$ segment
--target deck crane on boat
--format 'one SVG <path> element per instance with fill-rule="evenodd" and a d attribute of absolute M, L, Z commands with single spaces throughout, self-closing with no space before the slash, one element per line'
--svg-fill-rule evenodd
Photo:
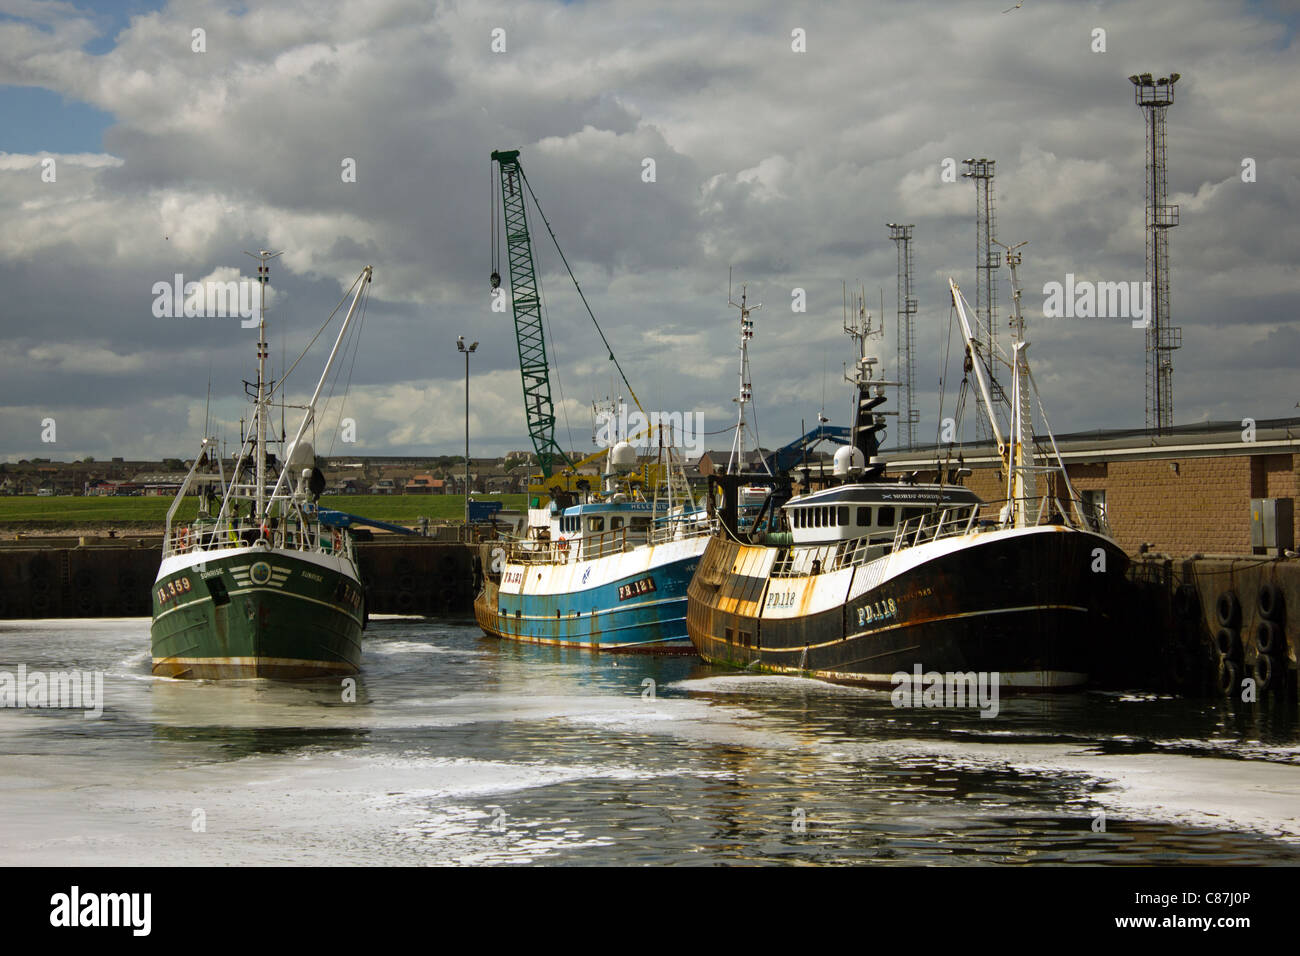
<path fill-rule="evenodd" d="M 500 198 L 504 237 L 497 236 L 498 220 L 495 207 L 492 216 L 492 290 L 501 288 L 499 238 L 505 240 L 512 306 L 528 429 L 541 471 L 540 481 L 529 486 L 529 497 L 556 489 L 572 491 L 578 479 L 578 469 L 607 455 L 605 448 L 575 462 L 555 443 L 555 410 L 551 389 L 542 312 L 542 302 L 526 212 L 525 191 L 532 199 L 533 205 L 551 237 L 575 287 L 630 396 L 644 417 L 645 411 L 622 370 L 577 281 L 519 161 L 519 150 L 494 150 L 490 156 L 499 169 L 500 191 L 493 190 L 493 207 Z M 647 488 L 657 479 L 648 466 L 640 477 Z M 654 433 L 653 427 L 624 438 L 629 440 Z M 558 465 L 562 474 L 552 475 Z"/>

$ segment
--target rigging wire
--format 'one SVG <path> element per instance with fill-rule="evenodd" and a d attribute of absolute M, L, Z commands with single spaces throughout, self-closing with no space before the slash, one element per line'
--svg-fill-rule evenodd
<path fill-rule="evenodd" d="M 568 448 L 572 450 L 575 446 L 570 422 L 567 413 L 567 406 L 564 396 L 557 351 L 555 345 L 544 294 L 540 269 L 535 275 L 543 331 L 549 343 L 550 353 L 552 361 L 548 363 L 554 367 L 557 390 L 560 398 L 560 408 L 569 442 Z M 567 460 L 568 452 L 562 451 L 562 458 Z M 552 406 L 552 415 L 554 416 L 555 406 L 553 401 Z"/>
<path fill-rule="evenodd" d="M 949 327 L 945 350 L 945 357 L 941 369 L 939 399 L 939 419 L 936 431 L 936 450 L 941 444 L 943 421 L 943 411 L 946 392 L 947 377 L 950 364 L 950 355 L 953 331 L 955 309 L 950 307 Z M 945 482 L 945 478 L 951 459 L 951 447 L 949 449 L 937 482 L 942 486 Z M 954 417 L 954 427 L 960 423 Z M 935 461 L 938 465 L 938 455 Z"/>
<path fill-rule="evenodd" d="M 336 306 L 303 350 L 290 368 L 285 372 L 280 381 L 271 391 L 273 395 L 277 390 L 283 394 L 284 387 L 289 377 L 325 329 L 354 290 L 358 282 L 362 280 L 365 274 L 363 271 L 346 291 Z"/>
<path fill-rule="evenodd" d="M 335 427 L 332 434 L 329 455 L 333 455 L 336 442 L 340 432 L 343 413 L 346 407 L 347 398 L 350 392 L 350 385 L 360 345 L 366 318 L 370 291 L 368 285 L 362 297 L 360 318 L 354 330 L 356 335 L 348 334 L 352 344 L 352 356 L 344 391 L 342 395 Z M 333 394 L 333 388 L 331 388 L 331 399 Z"/>
<path fill-rule="evenodd" d="M 560 246 L 553 230 L 522 168 L 519 167 L 520 177 L 533 201 L 535 207 L 546 228 L 565 267 L 608 353 L 610 359 L 614 364 L 638 408 L 644 413 L 642 406 L 620 365 L 604 332 L 596 318 Z"/>

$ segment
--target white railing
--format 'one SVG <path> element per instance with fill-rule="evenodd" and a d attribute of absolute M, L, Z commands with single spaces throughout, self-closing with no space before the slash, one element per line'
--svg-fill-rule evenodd
<path fill-rule="evenodd" d="M 649 529 L 634 529 L 626 526 L 603 532 L 586 534 L 566 540 L 552 540 L 548 538 L 516 540 L 507 547 L 507 562 L 524 564 L 561 564 L 598 559 L 625 552 L 649 544 L 657 545 L 708 536 L 714 533 L 716 522 L 701 514 L 657 519 Z"/>
<path fill-rule="evenodd" d="M 1014 509 L 1008 510 L 1007 504 L 1023 505 L 1027 527 L 1057 525 L 1109 535 L 1103 510 L 1087 508 L 1080 500 L 1071 501 L 1068 509 L 1061 500 L 1051 496 L 958 505 L 926 513 L 903 521 L 890 533 L 865 536 L 851 540 L 798 547 L 788 546 L 781 549 L 771 571 L 772 577 L 803 577 L 862 565 L 886 555 L 945 538 L 981 534 L 1014 526 Z"/>
<path fill-rule="evenodd" d="M 942 538 L 967 534 L 978 529 L 980 506 L 972 504 L 947 508 L 937 513 L 931 512 L 903 521 L 897 527 L 891 550 L 897 551 Z"/>
<path fill-rule="evenodd" d="M 217 523 L 198 522 L 170 529 L 164 539 L 163 557 L 230 548 L 270 548 L 340 554 L 351 560 L 356 559 L 351 536 L 345 531 L 322 526 L 314 523 L 303 526 L 281 522 L 275 529 L 242 519 Z"/>

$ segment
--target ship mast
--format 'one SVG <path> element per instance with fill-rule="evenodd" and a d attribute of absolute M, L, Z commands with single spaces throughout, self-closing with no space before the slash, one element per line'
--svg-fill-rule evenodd
<path fill-rule="evenodd" d="M 949 278 L 950 290 L 972 368 L 985 404 L 998 455 L 1007 474 L 1007 501 L 1000 517 L 1003 526 L 1025 527 L 1030 523 L 1028 508 L 1029 498 L 1036 497 L 1036 481 L 1033 474 L 1037 469 L 1032 463 L 1032 418 L 1030 412 L 1030 389 L 1033 383 L 1025 354 L 1028 344 L 1024 339 L 1024 322 L 1019 306 L 1019 288 L 1015 269 L 1021 257 L 1017 253 L 1011 266 L 1016 314 L 1012 319 L 1013 353 L 1010 364 L 1013 377 L 1009 427 L 1005 440 L 996 415 L 996 407 L 991 399 L 991 387 L 984 364 L 978 355 L 975 337 L 968 318 L 965 301 L 956 283 Z"/>
<path fill-rule="evenodd" d="M 1027 241 L 1011 246 L 993 240 L 1006 250 L 1006 262 L 1010 273 L 1014 311 L 1011 320 L 1013 354 L 1011 365 L 1013 379 L 1009 458 L 1012 466 L 1008 469 L 1008 498 L 1013 505 L 1017 528 L 1028 524 L 1027 508 L 1029 500 L 1037 497 L 1037 484 L 1033 463 L 1032 409 L 1025 352 L 1029 343 L 1024 340 L 1025 325 L 1021 307 L 1018 267 L 1023 258 L 1018 251 Z"/>
<path fill-rule="evenodd" d="M 290 469 L 289 460 L 300 444 L 307 429 L 315 419 L 317 405 L 324 387 L 332 371 L 358 306 L 372 279 L 373 270 L 372 266 L 365 266 L 354 284 L 356 290 L 320 377 L 309 401 L 292 443 L 285 450 L 285 458 L 276 483 L 271 494 L 272 501 L 280 492 L 281 486 L 286 484 Z M 259 496 L 259 509 L 263 506 Z M 263 490 L 259 482 L 259 494 Z"/>
<path fill-rule="evenodd" d="M 259 327 L 256 406 L 255 416 L 256 438 L 255 465 L 256 469 L 256 514 L 260 515 L 264 512 L 265 498 L 266 460 L 265 446 L 266 438 L 266 413 L 268 402 L 266 376 L 265 372 L 269 351 L 266 339 L 265 300 L 266 285 L 269 281 L 269 261 L 283 254 L 279 252 L 271 253 L 265 250 L 259 250 L 258 254 L 244 253 L 259 261 L 258 280 L 260 286 Z"/>
<path fill-rule="evenodd" d="M 878 357 L 868 354 L 868 339 L 874 336 L 883 337 L 884 327 L 883 316 L 879 329 L 872 329 L 872 316 L 865 308 L 865 292 L 856 296 L 857 308 L 855 318 L 849 320 L 846 297 L 843 330 L 854 342 L 855 363 L 851 373 L 845 365 L 845 380 L 855 386 L 855 409 L 851 434 L 852 444 L 862 453 L 866 476 L 877 477 L 884 472 L 884 464 L 879 457 L 880 443 L 878 432 L 885 428 L 883 416 L 898 412 L 875 412 L 876 407 L 885 402 L 884 388 L 899 383 L 874 378 L 874 366 L 879 363 Z"/>
<path fill-rule="evenodd" d="M 750 307 L 747 303 L 747 285 L 742 285 L 742 296 L 738 303 L 732 300 L 729 274 L 728 304 L 738 309 L 740 314 L 740 350 L 741 355 L 738 397 L 734 399 L 738 404 L 738 420 L 726 471 L 727 475 L 745 471 L 745 432 L 748 427 L 746 409 L 752 401 L 752 388 L 748 352 L 748 345 L 754 334 L 754 324 L 749 314 L 762 308 L 761 303 Z M 765 471 L 770 475 L 770 469 L 764 459 L 762 463 Z M 759 448 L 758 436 L 755 431 L 755 451 Z"/>

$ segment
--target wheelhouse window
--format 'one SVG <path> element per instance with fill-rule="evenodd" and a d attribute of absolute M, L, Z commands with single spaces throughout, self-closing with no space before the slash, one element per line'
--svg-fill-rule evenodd
<path fill-rule="evenodd" d="M 895 510 L 894 506 L 881 506 L 877 511 L 877 525 L 881 527 L 892 527 L 895 523 Z"/>
<path fill-rule="evenodd" d="M 610 530 L 616 530 L 623 527 L 624 523 L 623 517 L 619 516 L 612 516 L 610 522 Z"/>
<path fill-rule="evenodd" d="M 588 517 L 588 532 L 602 532 L 604 529 L 604 518 L 601 516 Z"/>
<path fill-rule="evenodd" d="M 864 527 L 871 527 L 871 507 L 862 506 L 857 508 L 857 525 Z"/>
<path fill-rule="evenodd" d="M 847 526 L 849 523 L 849 506 L 839 506 L 838 509 L 837 520 L 837 524 L 841 526 Z"/>

